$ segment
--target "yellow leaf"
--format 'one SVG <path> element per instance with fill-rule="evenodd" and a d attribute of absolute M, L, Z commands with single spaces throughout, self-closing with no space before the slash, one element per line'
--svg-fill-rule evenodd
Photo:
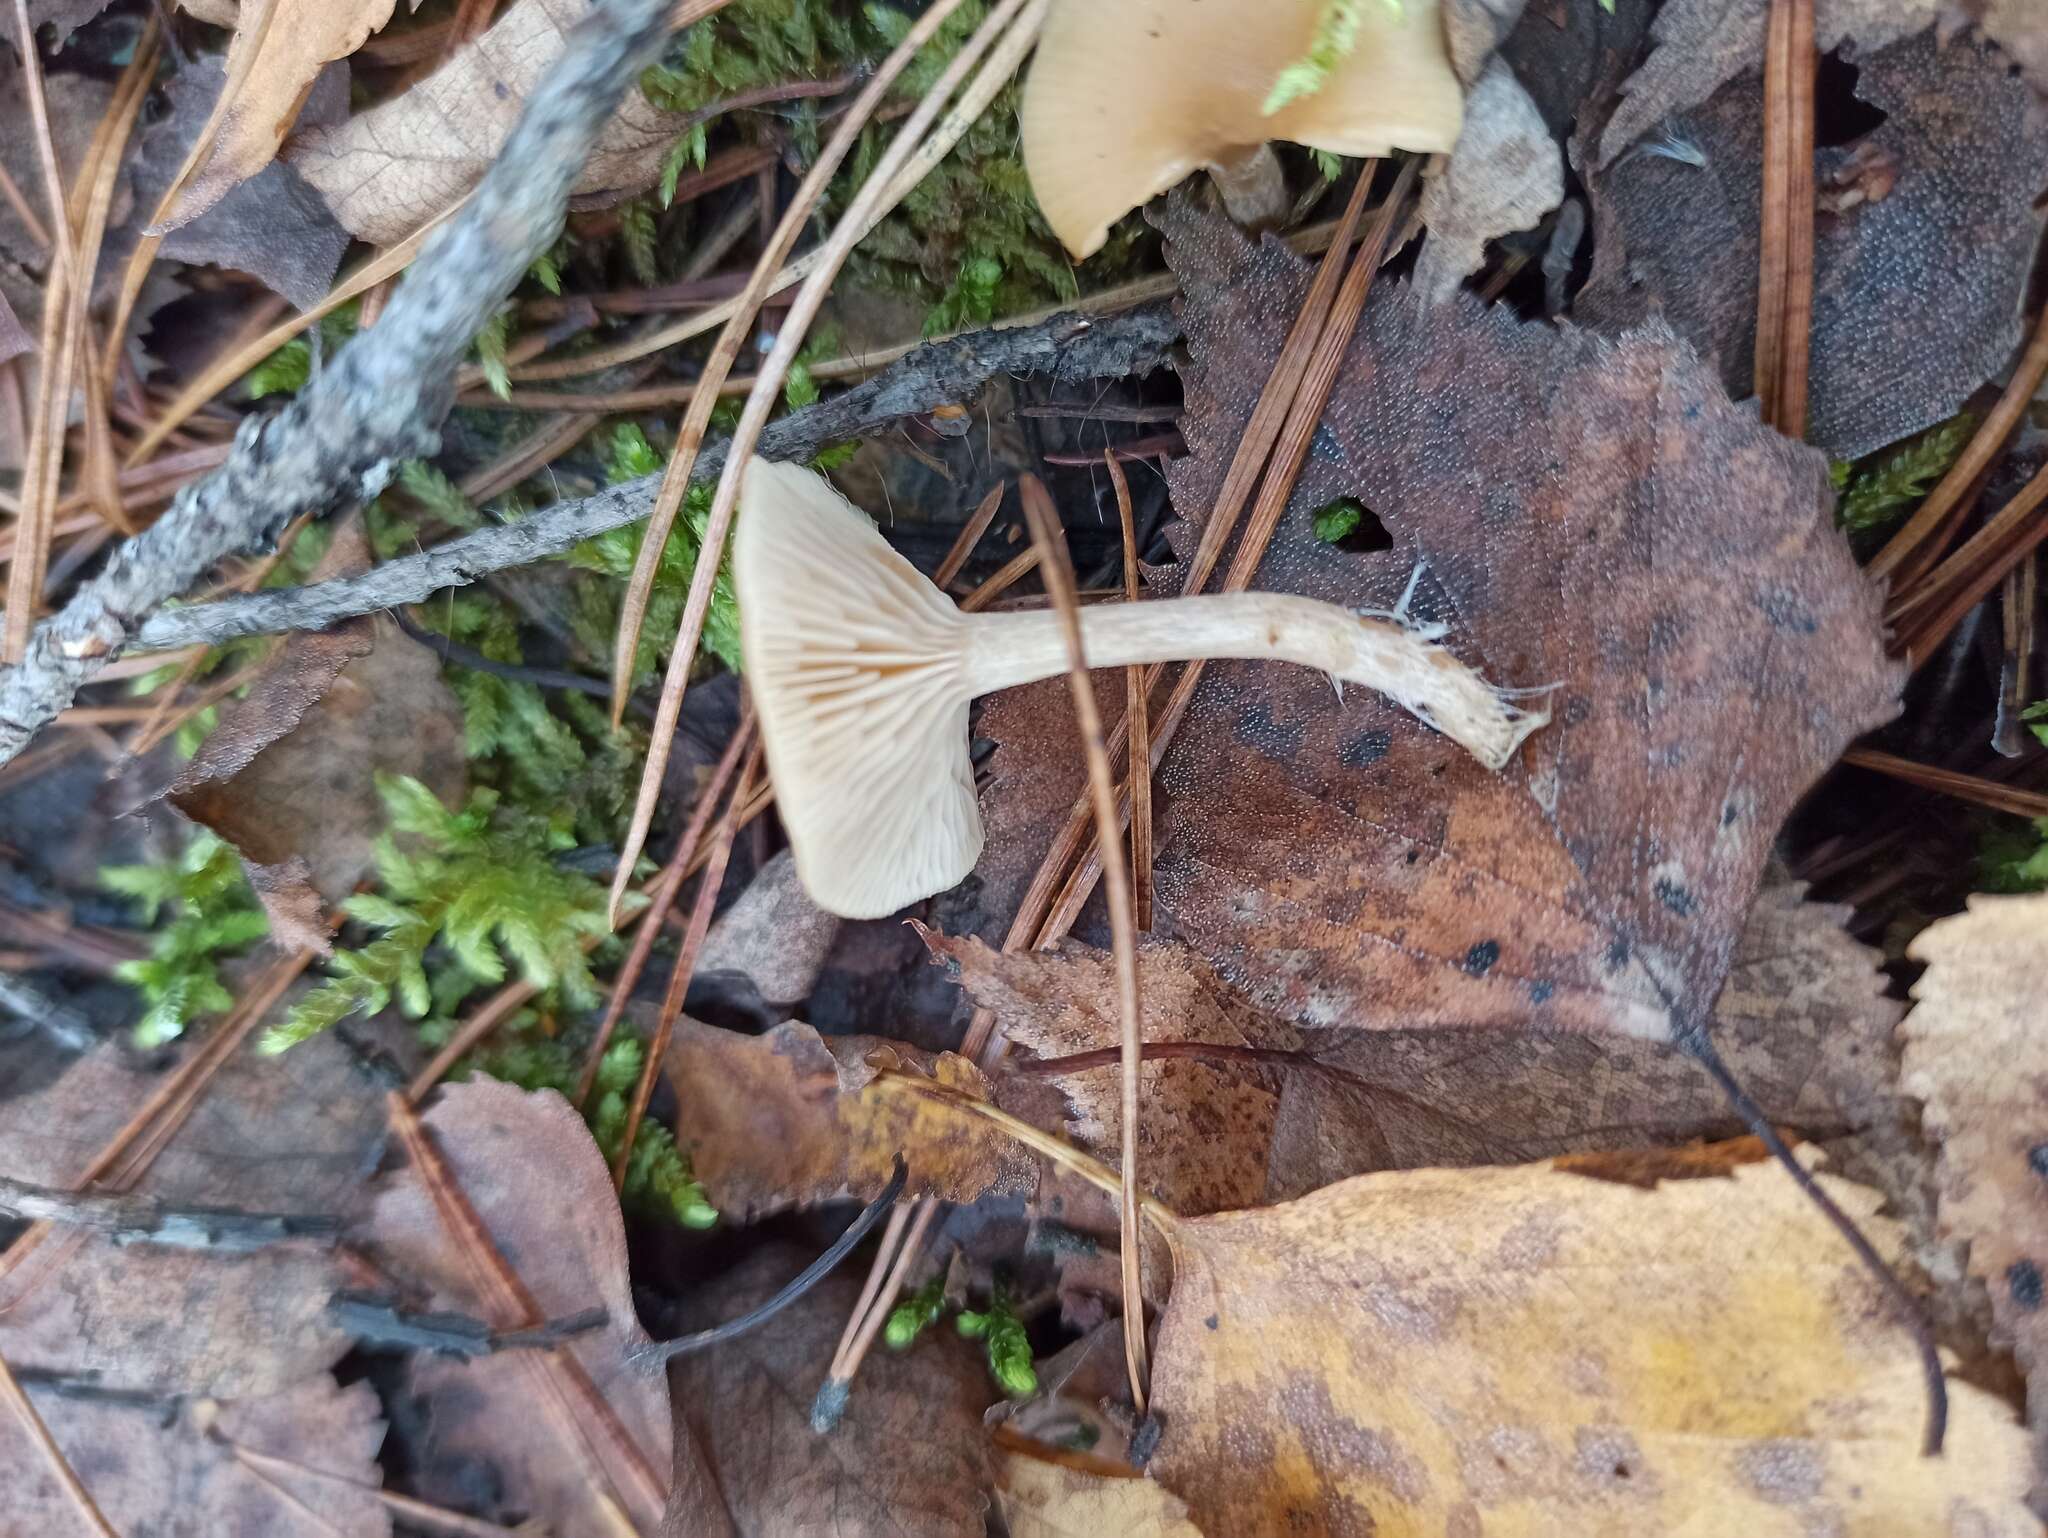
<path fill-rule="evenodd" d="M 1097 1538 L 1114 1533 L 1119 1538 L 1203 1538 L 1189 1518 L 1185 1504 L 1153 1480 L 1107 1459 L 1066 1453 L 1020 1437 L 999 1435 L 992 1454 L 996 1495 L 1011 1538 Z"/>
<path fill-rule="evenodd" d="M 1764 1164 L 1646 1189 L 1539 1166 L 1364 1175 L 1277 1207 L 1193 1219 L 1175 1227 L 1176 1281 L 1160 1334 L 1152 1397 L 1165 1432 L 1151 1469 L 1206 1532 L 1298 1538 L 1370 1531 L 1377 1538 L 1737 1538 L 2005 1537 L 2041 1531 L 2022 1503 L 2032 1477 L 2029 1442 L 2008 1405 L 1955 1381 L 1945 1456 L 1918 1457 L 1924 1407 L 1917 1355 L 1870 1278 L 1779 1167 Z M 1897 1226 L 1875 1217 L 1876 1193 L 1830 1180 L 1830 1190 L 1887 1252 L 1898 1249 Z"/>
<path fill-rule="evenodd" d="M 1999 1335 L 2012 1349 L 2030 1381 L 2048 1358 L 2048 1310 L 2043 1309 L 2043 1271 L 2048 1264 L 2048 1110 L 2042 1087 L 2048 1084 L 2048 1014 L 2043 1003 L 2048 977 L 2048 892 L 2027 896 L 1972 896 L 1966 913 L 1934 923 L 1913 941 L 1908 954 L 1929 967 L 1912 991 L 1917 1003 L 1903 1025 L 1902 1089 L 1925 1102 L 1924 1129 L 1941 1142 L 1939 1220 L 1943 1234 L 1968 1241 L 1968 1270 L 1985 1281 Z"/>

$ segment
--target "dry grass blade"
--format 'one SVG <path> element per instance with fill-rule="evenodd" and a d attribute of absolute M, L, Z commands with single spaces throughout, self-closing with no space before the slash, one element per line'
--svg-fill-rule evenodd
<path fill-rule="evenodd" d="M 712 814 L 743 757 L 754 744 L 757 724 L 750 713 L 743 719 L 700 794 L 690 820 L 670 860 L 655 883 L 649 907 L 614 983 L 600 1026 L 586 1056 L 574 1098 L 579 1109 L 586 1103 L 603 1057 L 627 1002 L 636 988 L 654 944 L 695 858 Z M 650 1053 L 647 1062 L 656 1063 L 660 1054 Z"/>
<path fill-rule="evenodd" d="M 1853 748 L 1844 754 L 1843 763 L 1869 769 L 1916 786 L 1997 811 L 2030 818 L 2048 817 L 2048 793 L 2032 791 L 1978 776 L 1919 763 L 1889 753 L 1871 749 Z"/>
<path fill-rule="evenodd" d="M 650 828 L 672 737 L 738 500 L 739 484 L 797 353 L 836 276 L 854 245 L 937 164 L 929 150 L 942 141 L 948 149 L 1021 63 L 1042 24 L 1049 0 L 1003 0 L 969 37 L 899 130 L 824 245 L 814 255 L 817 264 L 791 305 L 734 430 L 707 519 L 698 562 L 667 667 L 631 825 L 621 851 L 620 872 L 630 872 Z M 925 139 L 939 113 L 986 52 L 990 59 L 945 126 Z M 615 875 L 611 903 L 614 922 L 625 887 L 625 874 Z M 951 4 L 943 0 L 928 15 L 951 11 Z"/>
<path fill-rule="evenodd" d="M 1969 489 L 1989 467 L 2027 409 L 2048 368 L 2048 306 L 2044 308 L 2031 339 L 1996 405 L 1985 417 L 1954 464 L 1905 524 L 1901 526 L 1865 568 L 1875 578 L 1894 576 L 1903 562 L 1961 506 Z"/>
<path fill-rule="evenodd" d="M 716 836 L 711 845 L 684 936 L 674 962 L 655 1031 L 644 1058 L 612 1172 L 615 1188 L 623 1191 L 634 1142 L 665 1058 L 676 1020 L 680 1016 L 692 976 L 708 930 L 738 830 L 741 809 L 762 767 L 762 747 L 757 739 L 752 744 Z"/>
<path fill-rule="evenodd" d="M 1017 582 L 1037 566 L 1041 553 L 1034 547 L 1017 554 L 971 592 L 960 600 L 958 606 L 964 612 L 977 612 L 986 608 Z"/>
<path fill-rule="evenodd" d="M 639 638 L 660 558 L 686 494 L 710 420 L 734 363 L 751 335 L 760 308 L 838 170 L 903 70 L 961 2 L 942 0 L 925 13 L 879 67 L 847 111 L 801 183 L 751 273 L 746 288 L 734 300 L 732 314 L 693 386 L 689 409 L 664 472 L 620 606 L 613 667 L 612 721 L 615 727 L 621 722 L 637 656 Z M 711 583 L 693 582 L 688 605 L 695 610 L 701 585 L 707 611 Z M 715 572 L 717 546 L 707 539 L 708 569 Z M 683 630 L 693 632 L 687 610 Z M 697 615 L 694 626 L 701 631 L 702 614 Z"/>
<path fill-rule="evenodd" d="M 2029 557 L 2005 577 L 2001 603 L 2004 625 L 1998 715 L 1993 746 L 2003 757 L 2018 758 L 2027 750 L 2027 734 L 2021 716 L 2034 700 L 2032 678 L 2039 606 L 2039 562 Z"/>
<path fill-rule="evenodd" d="M 1057 516 L 1046 490 L 1035 476 L 1025 476 L 1019 485 L 1034 544 L 1040 549 L 1042 575 L 1061 622 L 1070 664 L 1069 679 L 1082 739 L 1113 939 L 1122 1043 L 1120 1240 L 1125 1316 L 1126 1361 L 1134 1403 L 1142 1415 L 1146 1405 L 1145 1329 L 1138 1217 L 1137 1143 L 1142 1042 L 1142 1004 L 1139 989 L 1132 890 L 1119 847 L 1116 789 L 1083 645 L 1074 579 Z"/>
<path fill-rule="evenodd" d="M 1789 437 L 1803 438 L 1806 426 L 1813 290 L 1815 82 L 1814 0 L 1771 0 L 1766 46 L 1763 198 L 1761 213 L 1761 261 L 1754 377 L 1764 420 Z"/>
<path fill-rule="evenodd" d="M 51 1472 L 75 1503 L 82 1517 L 99 1533 L 108 1538 L 119 1537 L 65 1458 L 4 1358 L 0 1358 L 0 1394 L 23 1423 L 40 1449 Z"/>
<path fill-rule="evenodd" d="M 1006 483 L 1000 482 L 984 496 L 935 570 L 932 578 L 934 585 L 944 590 L 958 576 L 992 523 L 1006 491 Z"/>
<path fill-rule="evenodd" d="M 1132 666 L 1126 669 L 1127 789 L 1129 800 L 1132 903 L 1136 929 L 1149 933 L 1153 924 L 1153 843 L 1151 803 L 1151 740 L 1145 666 Z M 1127 478 L 1113 451 L 1105 450 L 1105 462 L 1118 504 L 1124 567 L 1124 600 L 1133 604 L 1140 601 L 1137 542 L 1132 503 Z"/>
<path fill-rule="evenodd" d="M 666 1495 L 666 1482 L 612 1410 L 579 1360 L 558 1347 L 522 1354 L 566 1437 L 581 1449 L 592 1470 L 610 1485 L 623 1506 L 657 1520 Z M 467 1266 L 479 1297 L 487 1301 L 487 1315 L 500 1330 L 532 1329 L 545 1321 L 541 1309 L 502 1254 L 403 1094 L 390 1096 L 391 1125 L 431 1197 L 442 1224 Z M 608 1447 L 624 1471 L 630 1490 L 620 1490 L 605 1452 Z M 654 1520 L 648 1520 L 641 1530 L 651 1530 Z"/>

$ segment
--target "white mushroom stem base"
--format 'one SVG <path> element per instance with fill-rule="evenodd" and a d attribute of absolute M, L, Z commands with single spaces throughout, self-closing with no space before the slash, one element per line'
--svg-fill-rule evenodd
<path fill-rule="evenodd" d="M 1086 662 L 1092 669 L 1200 659 L 1272 659 L 1313 667 L 1344 683 L 1360 684 L 1381 693 L 1458 744 L 1491 769 L 1503 769 L 1522 740 L 1548 720 L 1546 711 L 1524 711 L 1422 630 L 1299 596 L 1268 593 L 1193 595 L 1150 603 L 1091 605 L 1080 612 Z M 1068 664 L 1057 615 L 1045 610 L 980 615 L 966 628 L 963 670 L 966 693 L 973 697 L 1063 674 Z"/>

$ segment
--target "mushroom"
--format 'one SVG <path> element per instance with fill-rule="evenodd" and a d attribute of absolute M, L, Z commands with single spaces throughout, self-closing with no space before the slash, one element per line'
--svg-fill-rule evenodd
<path fill-rule="evenodd" d="M 811 469 L 754 458 L 745 472 L 732 554 L 746 673 L 799 877 L 818 906 L 846 918 L 877 918 L 957 884 L 973 867 L 984 843 L 968 746 L 968 706 L 979 695 L 1063 674 L 1068 664 L 1058 616 L 1047 610 L 966 614 L 882 539 L 870 521 Z M 1084 648 L 1092 668 L 1216 658 L 1276 659 L 1319 668 L 1338 680 L 1373 687 L 1498 771 L 1548 713 L 1524 710 L 1436 643 L 1442 627 L 1423 627 L 1294 595 L 1248 592 L 1085 607 L 1081 614 Z"/>
<path fill-rule="evenodd" d="M 1077 258 L 1100 249 L 1114 221 L 1199 168 L 1209 168 L 1235 217 L 1243 189 L 1257 183 L 1267 140 L 1281 139 L 1337 154 L 1379 157 L 1395 150 L 1450 152 L 1462 124 L 1462 93 L 1449 60 L 1437 0 L 1370 1 L 1360 9 L 1354 46 L 1334 63 L 1319 89 L 1289 100 L 1269 115 L 1264 109 L 1282 74 L 1311 51 L 1323 9 L 1322 0 L 1054 0 L 1024 92 L 1021 115 L 1024 158 L 1034 193 L 1051 228 Z"/>

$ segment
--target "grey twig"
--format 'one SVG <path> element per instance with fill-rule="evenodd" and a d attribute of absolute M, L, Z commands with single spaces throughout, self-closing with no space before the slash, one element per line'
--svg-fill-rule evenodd
<path fill-rule="evenodd" d="M 23 1221 L 46 1221 L 91 1230 L 120 1243 L 147 1243 L 166 1247 L 244 1253 L 290 1240 L 312 1240 L 331 1244 L 341 1225 L 335 1218 L 312 1215 L 254 1213 L 224 1208 L 170 1206 L 148 1196 L 63 1192 L 0 1176 L 0 1215 Z"/>
<path fill-rule="evenodd" d="M 526 1329 L 499 1332 L 480 1319 L 447 1311 L 404 1311 L 383 1295 L 344 1291 L 334 1294 L 328 1307 L 337 1324 L 364 1344 L 389 1349 L 422 1350 L 445 1356 L 473 1358 L 507 1349 L 551 1347 L 604 1326 L 609 1318 L 604 1308 L 596 1307 Z"/>
<path fill-rule="evenodd" d="M 96 1045 L 99 1039 L 85 1015 L 57 998 L 32 981 L 9 969 L 0 968 L 0 1011 L 14 1015 L 34 1025 L 61 1047 L 74 1052 L 83 1052 Z"/>
<path fill-rule="evenodd" d="M 1065 382 L 1134 374 L 1157 367 L 1180 332 L 1170 307 L 1162 304 L 1091 322 L 1066 314 L 1033 326 L 987 330 L 920 347 L 856 387 L 772 422 L 763 435 L 760 452 L 772 459 L 808 459 L 833 442 L 856 438 L 912 416 L 970 398 L 998 374 L 1043 373 Z M 142 627 L 135 644 L 148 650 L 217 643 L 234 637 L 326 628 L 348 618 L 423 601 L 437 591 L 570 550 L 580 541 L 645 518 L 660 478 L 656 474 L 574 501 L 558 503 L 516 521 L 488 527 L 352 577 L 301 588 L 277 589 L 161 612 Z M 693 479 L 713 479 L 722 469 L 726 448 L 718 443 L 700 453 Z"/>
<path fill-rule="evenodd" d="M 571 34 L 563 56 L 532 95 L 502 151 L 466 205 L 429 239 L 377 325 L 355 339 L 282 412 L 243 423 L 229 459 L 216 471 L 182 489 L 158 523 L 117 549 L 103 570 L 33 634 L 23 662 L 0 675 L 0 764 L 14 757 L 133 637 L 149 616 L 231 553 L 266 548 L 293 516 L 369 499 L 383 489 L 404 460 L 433 454 L 452 397 L 455 369 L 475 334 L 561 227 L 567 196 L 601 127 L 664 35 L 671 0 L 600 0 Z"/>

